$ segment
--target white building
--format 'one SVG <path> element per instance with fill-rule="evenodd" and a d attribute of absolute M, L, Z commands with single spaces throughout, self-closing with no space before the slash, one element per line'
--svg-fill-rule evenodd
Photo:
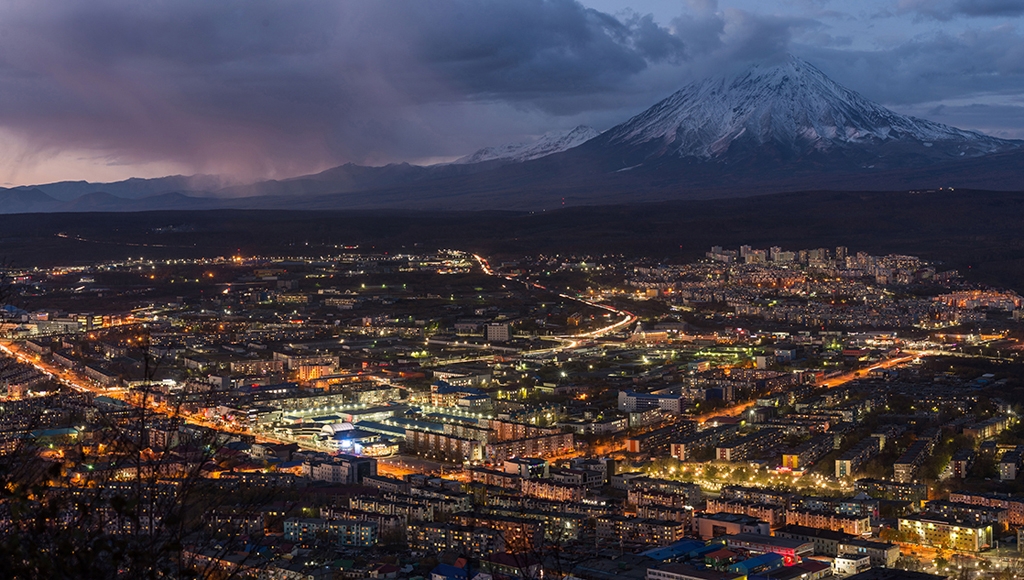
<path fill-rule="evenodd" d="M 489 342 L 508 342 L 511 338 L 511 333 L 509 324 L 501 323 L 489 323 L 485 328 L 485 339 Z"/>
<path fill-rule="evenodd" d="M 871 568 L 870 558 L 867 556 L 861 556 L 849 554 L 839 556 L 834 559 L 832 565 L 833 574 L 841 576 L 847 576 L 860 573 Z"/>

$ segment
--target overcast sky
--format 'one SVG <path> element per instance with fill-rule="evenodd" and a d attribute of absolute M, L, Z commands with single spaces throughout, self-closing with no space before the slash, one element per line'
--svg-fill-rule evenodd
<path fill-rule="evenodd" d="M 344 163 L 435 162 L 470 153 L 483 146 L 529 140 L 546 131 L 586 124 L 603 131 L 639 112 L 693 80 L 787 53 L 806 59 L 839 82 L 895 110 L 1002 137 L 1024 138 L 1024 0 L 504 0 L 391 0 L 386 2 L 345 0 L 5 0 L 0 3 L 0 183 L 8 185 L 79 179 L 102 181 L 180 173 L 223 173 L 242 179 L 292 176 Z"/>

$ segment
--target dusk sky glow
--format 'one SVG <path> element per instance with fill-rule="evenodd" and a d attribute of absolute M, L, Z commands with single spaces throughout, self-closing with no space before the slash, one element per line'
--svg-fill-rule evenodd
<path fill-rule="evenodd" d="M 287 177 L 343 164 L 430 163 L 454 159 L 484 146 L 529 140 L 545 131 L 585 124 L 604 131 L 695 79 L 791 53 L 815 65 L 836 81 L 897 111 L 1004 138 L 1024 138 L 1024 0 L 719 0 L 521 0 L 493 2 L 467 0 L 374 2 L 226 0 L 221 1 L 13 0 L 0 4 L 0 186 L 80 179 L 106 181 L 180 173 L 222 173 L 240 180 Z"/>

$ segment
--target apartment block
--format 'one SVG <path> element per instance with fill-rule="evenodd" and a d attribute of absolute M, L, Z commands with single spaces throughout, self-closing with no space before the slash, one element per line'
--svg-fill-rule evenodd
<path fill-rule="evenodd" d="M 858 516 L 839 514 L 832 512 L 804 510 L 800 509 L 791 509 L 786 511 L 786 522 L 790 525 L 796 525 L 842 532 L 856 536 L 862 536 L 871 534 L 870 518 L 865 516 Z"/>
<path fill-rule="evenodd" d="M 894 478 L 897 482 L 904 483 L 909 483 L 913 482 L 919 469 L 926 459 L 931 456 L 931 452 L 935 446 L 931 439 L 918 439 L 904 452 L 894 465 Z"/>

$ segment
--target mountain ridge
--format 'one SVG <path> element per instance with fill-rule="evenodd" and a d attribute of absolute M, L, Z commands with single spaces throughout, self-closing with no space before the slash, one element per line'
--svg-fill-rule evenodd
<path fill-rule="evenodd" d="M 595 140 L 594 146 L 633 150 L 631 158 L 640 162 L 668 157 L 727 162 L 765 152 L 782 159 L 796 159 L 818 155 L 842 155 L 861 163 L 884 163 L 891 167 L 907 161 L 907 155 L 915 155 L 919 160 L 970 157 L 1017 149 L 1021 144 L 896 113 L 833 81 L 813 65 L 791 56 L 782 62 L 771 66 L 755 65 L 737 75 L 712 77 L 690 84 L 625 122 L 608 130 Z M 890 162 L 886 156 L 890 154 L 896 157 Z"/>
<path fill-rule="evenodd" d="M 556 153 L 562 152 L 580 145 L 600 135 L 599 131 L 588 126 L 580 125 L 569 130 L 548 132 L 532 142 L 518 143 L 480 149 L 474 153 L 455 160 L 453 164 L 468 164 L 489 161 L 500 161 L 521 162 L 535 159 Z"/>
<path fill-rule="evenodd" d="M 0 190 L 0 212 L 42 211 L 139 211 L 150 208 L 288 208 L 546 209 L 566 204 L 579 205 L 678 199 L 706 199 L 814 189 L 881 190 L 951 187 L 1024 191 L 1024 142 L 1005 140 L 896 113 L 835 82 L 811 64 L 793 57 L 769 65 L 754 65 L 738 75 L 713 77 L 689 84 L 644 111 L 602 133 L 585 126 L 547 133 L 533 142 L 485 148 L 451 163 L 423 166 L 400 163 L 377 167 L 345 164 L 314 174 L 199 191 L 186 188 L 211 181 L 210 175 L 195 179 L 180 176 L 135 182 L 146 186 L 144 193 L 119 202 L 130 181 L 95 185 L 114 199 L 97 196 L 80 202 L 56 199 L 47 190 L 91 189 L 77 182 Z M 33 202 L 27 192 L 38 192 L 50 198 Z"/>

